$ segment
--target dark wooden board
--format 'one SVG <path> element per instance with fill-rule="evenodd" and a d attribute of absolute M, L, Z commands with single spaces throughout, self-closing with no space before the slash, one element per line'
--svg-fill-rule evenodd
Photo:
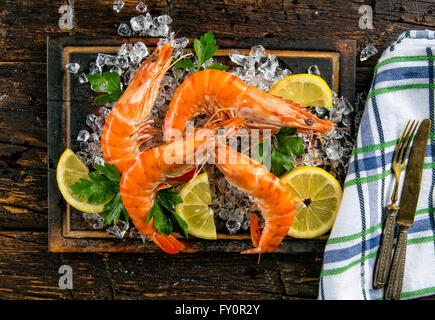
<path fill-rule="evenodd" d="M 99 107 L 92 103 L 93 96 L 88 87 L 78 83 L 78 76 L 66 72 L 64 65 L 70 62 L 79 62 L 82 71 L 86 71 L 90 62 L 95 60 L 97 53 L 116 53 L 123 40 L 116 38 L 85 38 L 63 37 L 48 39 L 47 82 L 48 123 L 48 165 L 49 249 L 53 252 L 152 252 L 161 250 L 152 243 L 142 243 L 136 239 L 125 239 L 121 242 L 103 231 L 93 231 L 88 229 L 81 218 L 81 213 L 64 202 L 56 184 L 55 170 L 59 157 L 66 148 L 80 149 L 75 139 L 80 130 L 86 127 L 85 123 L 86 115 L 94 111 Z M 253 45 L 261 44 L 271 53 L 277 55 L 281 63 L 296 73 L 304 73 L 312 63 L 318 65 L 325 80 L 333 90 L 352 101 L 354 93 L 355 69 L 355 40 L 315 39 L 296 40 L 282 39 L 278 41 L 271 39 L 260 40 L 251 38 L 237 41 L 218 40 L 219 50 L 215 55 L 229 65 L 228 53 L 230 49 L 237 49 L 246 54 Z M 239 252 L 252 246 L 248 232 L 230 235 L 218 229 L 218 241 L 207 241 L 194 238 L 182 241 L 186 244 L 185 252 Z M 323 241 L 325 236 L 315 240 L 291 240 L 288 236 L 276 251 L 282 253 L 313 251 L 315 241 Z M 157 39 L 140 39 L 149 46 L 154 46 Z"/>

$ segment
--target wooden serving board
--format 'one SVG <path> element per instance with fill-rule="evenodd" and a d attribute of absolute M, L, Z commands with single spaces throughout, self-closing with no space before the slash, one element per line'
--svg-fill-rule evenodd
<path fill-rule="evenodd" d="M 70 62 L 78 62 L 81 67 L 79 72 L 87 72 L 89 63 L 94 61 L 98 53 L 115 54 L 122 43 L 142 41 L 150 48 L 155 47 L 157 39 L 82 38 L 74 37 L 58 37 L 47 39 L 47 101 L 48 123 L 48 206 L 49 230 L 49 251 L 54 252 L 162 252 L 153 242 L 143 244 L 139 239 L 129 239 L 127 231 L 126 238 L 119 240 L 103 231 L 91 231 L 83 219 L 80 212 L 71 207 L 63 199 L 56 183 L 56 168 L 58 160 L 66 148 L 79 149 L 75 138 L 81 129 L 86 128 L 85 121 L 87 115 L 98 110 L 99 106 L 92 103 L 94 95 L 87 85 L 81 85 L 78 80 L 78 75 L 72 75 L 65 70 L 64 65 Z M 295 73 L 306 73 L 309 66 L 315 64 L 319 67 L 322 77 L 335 92 L 353 101 L 355 84 L 355 58 L 356 44 L 355 40 L 313 39 L 302 40 L 280 39 L 250 39 L 230 40 L 217 40 L 220 49 L 216 55 L 223 63 L 231 65 L 228 54 L 231 49 L 237 49 L 246 54 L 253 45 L 261 44 L 271 53 L 279 57 L 280 61 Z M 192 237 L 187 240 L 182 240 L 187 248 L 182 252 L 238 252 L 252 247 L 249 234 L 247 232 L 234 235 L 219 233 L 216 241 L 203 240 Z M 317 241 L 325 241 L 327 235 L 311 240 L 301 240 L 286 238 L 274 252 L 280 253 L 303 252 L 311 251 L 318 247 Z M 179 235 L 175 234 L 176 237 L 183 238 Z"/>

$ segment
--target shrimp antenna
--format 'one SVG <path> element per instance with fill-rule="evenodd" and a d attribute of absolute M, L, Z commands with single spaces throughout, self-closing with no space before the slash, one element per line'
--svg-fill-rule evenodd
<path fill-rule="evenodd" d="M 190 53 L 186 53 L 188 54 L 185 54 L 176 59 L 174 62 L 170 64 L 169 69 L 171 68 L 177 63 L 181 60 L 194 54 Z"/>

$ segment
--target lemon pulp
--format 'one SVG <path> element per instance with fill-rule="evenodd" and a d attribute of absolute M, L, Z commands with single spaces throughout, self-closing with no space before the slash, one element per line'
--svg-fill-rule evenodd
<path fill-rule="evenodd" d="M 269 91 L 269 93 L 279 97 L 293 101 L 305 107 L 311 106 L 312 107 L 323 107 L 330 108 L 332 105 L 332 93 L 328 85 L 321 77 L 310 74 L 297 74 L 288 76 L 274 84 L 274 85 Z"/>
<path fill-rule="evenodd" d="M 211 195 L 207 172 L 199 175 L 187 183 L 182 189 L 179 194 L 183 201 L 183 202 L 176 206 L 176 213 L 184 219 L 188 225 L 187 232 L 199 238 L 215 240 L 217 237 L 216 227 L 214 221 L 214 212 L 209 206 L 211 203 Z"/>
<path fill-rule="evenodd" d="M 297 238 L 313 238 L 321 235 L 330 230 L 332 227 L 341 202 L 342 192 L 340 184 L 334 177 L 324 170 L 316 167 L 300 167 L 283 176 L 281 180 L 288 186 L 292 193 L 295 201 L 295 215 L 293 223 L 287 235 Z"/>

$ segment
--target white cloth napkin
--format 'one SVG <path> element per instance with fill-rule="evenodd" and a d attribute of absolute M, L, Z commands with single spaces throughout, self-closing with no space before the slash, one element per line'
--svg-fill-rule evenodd
<path fill-rule="evenodd" d="M 431 133 L 426 154 L 422 180 L 422 184 L 414 224 L 409 230 L 402 299 L 415 298 L 435 294 L 435 219 L 434 198 L 435 176 L 435 118 L 434 113 L 435 77 L 435 32 L 430 30 L 411 30 L 403 33 L 396 42 L 384 51 L 377 64 L 358 134 L 357 145 L 352 154 L 345 182 L 342 203 L 325 249 L 319 289 L 319 299 L 382 299 L 384 289 L 373 289 L 373 276 L 385 215 L 385 208 L 390 202 L 394 181 L 391 171 L 391 163 L 396 143 L 408 120 L 421 120 L 428 118 L 432 120 Z M 405 174 L 401 175 L 401 189 Z"/>

